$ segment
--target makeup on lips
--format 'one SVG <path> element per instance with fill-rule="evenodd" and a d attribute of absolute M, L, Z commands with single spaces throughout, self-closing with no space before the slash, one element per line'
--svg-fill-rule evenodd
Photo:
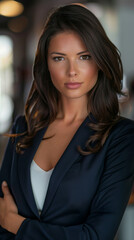
<path fill-rule="evenodd" d="M 75 89 L 79 88 L 82 84 L 82 82 L 67 82 L 69 83 L 65 83 L 65 86 L 69 89 Z"/>

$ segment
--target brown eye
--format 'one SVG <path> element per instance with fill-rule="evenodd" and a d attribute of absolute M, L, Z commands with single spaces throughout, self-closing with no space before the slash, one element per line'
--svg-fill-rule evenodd
<path fill-rule="evenodd" d="M 54 57 L 53 56 L 53 60 L 57 62 L 59 61 L 63 61 L 64 59 L 64 57 L 58 56 Z"/>
<path fill-rule="evenodd" d="M 87 60 L 91 59 L 91 56 L 89 55 L 84 55 L 80 56 L 80 59 L 83 60 Z"/>

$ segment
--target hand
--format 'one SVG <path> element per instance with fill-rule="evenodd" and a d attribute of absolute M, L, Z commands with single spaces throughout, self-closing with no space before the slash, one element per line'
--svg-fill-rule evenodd
<path fill-rule="evenodd" d="M 24 220 L 26 218 L 24 218 L 18 214 L 18 209 L 12 196 L 9 190 L 7 183 L 4 181 L 2 184 L 2 189 L 4 196 L 3 198 L 0 198 L 0 225 L 7 230 L 15 234 L 16 234 L 21 224 Z"/>

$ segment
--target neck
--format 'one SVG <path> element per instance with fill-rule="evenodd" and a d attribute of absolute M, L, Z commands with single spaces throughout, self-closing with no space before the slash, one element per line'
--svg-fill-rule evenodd
<path fill-rule="evenodd" d="M 62 97 L 62 98 L 59 104 L 59 111 L 57 115 L 57 119 L 61 119 L 65 121 L 63 122 L 70 122 L 79 121 L 83 121 L 89 113 L 88 114 L 87 105 L 87 96 L 82 97 L 84 98 L 76 98 L 74 99 Z"/>

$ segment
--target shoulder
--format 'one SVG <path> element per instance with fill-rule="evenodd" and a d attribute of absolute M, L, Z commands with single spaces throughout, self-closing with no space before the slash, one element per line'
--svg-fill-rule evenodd
<path fill-rule="evenodd" d="M 126 136 L 133 135 L 134 138 L 134 121 L 127 118 L 121 117 L 120 118 L 120 119 L 118 123 L 112 128 L 111 134 L 110 134 L 112 138 L 122 136 L 122 135 Z"/>
<path fill-rule="evenodd" d="M 119 171 L 120 175 L 122 171 L 122 176 L 125 176 L 134 175 L 134 121 L 130 120 L 131 119 L 123 118 L 121 117 L 120 121 L 115 125 L 110 134 L 107 140 L 106 149 L 106 165 L 109 169 L 113 169 L 113 170 L 117 169 Z"/>
<path fill-rule="evenodd" d="M 110 156 L 116 156 L 118 159 L 123 160 L 125 156 L 126 161 L 128 162 L 129 160 L 134 162 L 134 125 L 134 121 L 123 117 L 121 117 L 118 123 L 112 128 L 111 132 L 108 137 L 106 143 L 105 147 L 106 145 L 107 155 Z"/>
<path fill-rule="evenodd" d="M 134 120 L 129 119 L 124 117 L 120 117 L 120 121 L 119 122 L 120 126 L 124 126 L 130 128 L 128 127 L 133 128 L 134 128 Z"/>
<path fill-rule="evenodd" d="M 115 156 L 115 155 L 119 157 L 118 158 L 123 160 L 125 158 L 128 163 L 130 161 L 134 163 L 134 125 L 134 121 L 123 117 L 121 117 L 119 121 L 113 128 L 107 140 L 108 146 L 107 151 L 108 149 L 108 155 Z"/>

